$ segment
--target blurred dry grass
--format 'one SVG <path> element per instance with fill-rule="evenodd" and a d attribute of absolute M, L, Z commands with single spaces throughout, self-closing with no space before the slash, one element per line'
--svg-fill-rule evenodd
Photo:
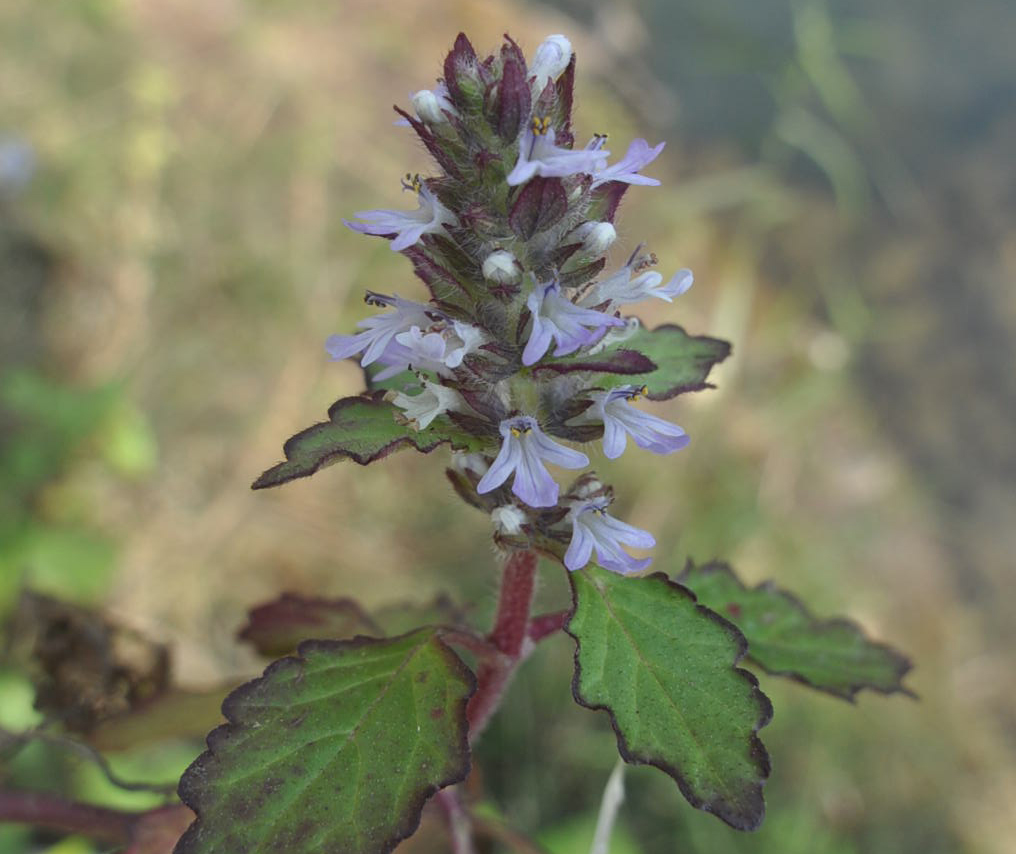
<path fill-rule="evenodd" d="M 246 607 L 283 589 L 356 596 L 370 605 L 451 589 L 489 609 L 495 575 L 485 519 L 458 504 L 443 481 L 444 454 L 399 456 L 365 470 L 347 464 L 274 492 L 250 493 L 249 481 L 280 456 L 281 441 L 361 385 L 356 368 L 326 362 L 321 341 L 365 315 L 363 288 L 419 293 L 403 259 L 340 224 L 355 209 L 399 205 L 398 176 L 430 165 L 388 109 L 437 77 L 444 51 L 461 28 L 479 48 L 496 44 L 505 28 L 530 51 L 547 32 L 569 32 L 579 54 L 579 132 L 608 130 L 621 146 L 637 133 L 660 138 L 682 102 L 643 62 L 649 32 L 623 3 L 588 31 L 549 11 L 502 1 L 271 3 L 234 0 L 58 0 L 26 8 L 0 7 L 0 129 L 32 144 L 40 167 L 32 185 L 3 211 L 56 259 L 51 279 L 25 323 L 42 354 L 21 347 L 14 359 L 71 384 L 125 383 L 125 406 L 152 429 L 158 454 L 125 476 L 88 447 L 36 497 L 34 511 L 43 521 L 83 520 L 117 544 L 116 572 L 101 601 L 125 620 L 172 644 L 181 681 L 197 685 L 251 673 L 259 666 L 232 638 Z M 668 321 L 733 340 L 736 354 L 715 376 L 719 389 L 660 407 L 694 437 L 689 450 L 665 461 L 633 453 L 614 463 L 593 452 L 594 465 L 618 486 L 623 517 L 658 534 L 657 565 L 676 569 L 686 556 L 729 558 L 750 581 L 774 577 L 827 614 L 845 612 L 913 656 L 920 703 L 864 697 L 856 709 L 765 679 L 778 713 L 766 734 L 776 763 L 767 829 L 742 840 L 684 807 L 669 781 L 635 771 L 626 819 L 647 850 L 728 851 L 1014 851 L 1016 756 L 1010 576 L 1013 534 L 1003 460 L 1012 455 L 1011 409 L 968 391 L 982 369 L 966 346 L 962 307 L 946 327 L 929 296 L 976 264 L 998 324 L 1016 329 L 1015 302 L 1001 291 L 1016 270 L 1016 226 L 1001 176 L 1012 178 L 1010 120 L 963 149 L 952 174 L 897 197 L 904 212 L 890 238 L 882 215 L 856 213 L 849 175 L 835 199 L 813 180 L 792 181 L 776 157 L 749 158 L 738 146 L 673 137 L 655 169 L 665 188 L 631 192 L 621 215 L 617 261 L 646 239 L 667 269 L 693 267 L 697 286 L 677 305 L 638 312 L 652 324 Z M 600 720 L 569 705 L 567 641 L 559 640 L 530 663 L 503 718 L 484 744 L 486 776 L 506 811 L 526 825 L 545 826 L 591 810 L 614 759 Z M 998 476 L 964 479 L 938 463 L 956 436 L 958 407 L 985 430 L 977 448 L 956 448 Z M 813 125 L 792 110 L 779 133 L 796 141 Z M 963 520 L 952 514 L 944 481 L 966 488 Z M 548 572 L 543 597 L 561 597 L 562 579 Z M 939 384 L 920 383 L 919 369 L 939 373 Z M 54 576 L 18 565 L 30 582 Z M 933 306 L 913 310 L 918 288 Z M 942 400 L 943 383 L 965 399 Z"/>

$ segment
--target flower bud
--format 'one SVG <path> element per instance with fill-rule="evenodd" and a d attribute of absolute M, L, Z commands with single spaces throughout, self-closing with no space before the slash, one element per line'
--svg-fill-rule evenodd
<path fill-rule="evenodd" d="M 491 514 L 493 524 L 498 533 L 514 536 L 521 533 L 523 525 L 527 523 L 528 518 L 524 511 L 512 504 L 495 508 Z"/>
<path fill-rule="evenodd" d="M 418 117 L 423 121 L 434 124 L 448 121 L 442 109 L 447 106 L 447 100 L 441 98 L 432 91 L 427 89 L 416 92 L 410 99 Z"/>
<path fill-rule="evenodd" d="M 567 240 L 572 241 L 582 241 L 582 253 L 597 255 L 601 254 L 607 250 L 616 239 L 617 235 L 615 228 L 611 223 L 607 222 L 590 221 L 582 224 L 572 231 Z"/>
<path fill-rule="evenodd" d="M 530 75 L 535 77 L 534 85 L 536 92 L 541 92 L 546 85 L 548 80 L 556 80 L 569 65 L 572 55 L 572 47 L 570 42 L 564 35 L 556 34 L 545 39 L 537 49 L 529 69 Z"/>
<path fill-rule="evenodd" d="M 521 268 L 514 256 L 510 252 L 503 250 L 496 250 L 486 257 L 482 265 L 482 273 L 485 279 L 496 284 L 515 284 L 521 277 Z"/>

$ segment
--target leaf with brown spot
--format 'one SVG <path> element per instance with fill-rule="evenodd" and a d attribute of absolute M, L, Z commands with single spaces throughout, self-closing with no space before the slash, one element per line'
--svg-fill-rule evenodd
<path fill-rule="evenodd" d="M 723 614 L 738 626 L 749 642 L 748 657 L 768 673 L 787 676 L 801 683 L 849 701 L 864 687 L 885 694 L 910 693 L 901 681 L 912 666 L 907 658 L 892 648 L 868 639 L 858 625 L 845 619 L 821 620 L 812 615 L 796 597 L 768 581 L 748 589 L 726 563 L 714 562 L 697 567 L 690 562 L 677 581 L 693 590 L 700 601 Z"/>
<path fill-rule="evenodd" d="M 464 779 L 470 767 L 465 707 L 476 686 L 472 673 L 432 629 L 422 629 L 396 638 L 383 640 L 360 638 L 350 641 L 309 641 L 300 645 L 297 656 L 274 661 L 260 678 L 241 686 L 228 697 L 222 707 L 228 723 L 209 733 L 207 750 L 184 772 L 179 789 L 180 798 L 199 815 L 178 843 L 174 854 L 250 854 L 269 851 L 291 854 L 332 851 L 354 854 L 386 854 L 417 828 L 425 801 L 437 790 Z"/>

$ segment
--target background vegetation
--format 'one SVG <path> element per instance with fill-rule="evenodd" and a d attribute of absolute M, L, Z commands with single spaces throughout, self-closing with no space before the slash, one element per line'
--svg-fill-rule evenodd
<path fill-rule="evenodd" d="M 341 224 L 356 209 L 400 206 L 398 176 L 429 164 L 388 108 L 433 81 L 456 31 L 465 30 L 480 50 L 508 31 L 530 50 L 549 32 L 568 32 L 579 54 L 578 131 L 609 131 L 618 148 L 636 134 L 669 143 L 653 170 L 665 187 L 631 191 L 621 212 L 617 261 L 646 239 L 666 270 L 692 266 L 697 284 L 677 305 L 639 313 L 735 342 L 713 390 L 660 407 L 693 436 L 690 448 L 663 463 L 647 454 L 594 462 L 619 489 L 621 516 L 658 534 L 657 567 L 676 571 L 686 558 L 726 557 L 751 581 L 773 578 L 802 594 L 819 614 L 847 613 L 917 662 L 910 683 L 921 702 L 862 695 L 856 707 L 766 677 L 778 714 L 763 734 L 775 761 L 766 826 L 744 837 L 686 806 L 670 780 L 649 768 L 630 770 L 617 852 L 1011 852 L 1016 834 L 1016 675 L 1012 556 L 1016 551 L 1016 464 L 1013 452 L 1016 234 L 1016 66 L 1010 38 L 1016 14 L 1005 0 L 958 5 L 938 0 L 724 0 L 522 3 L 505 0 L 398 0 L 272 3 L 234 0 L 55 0 L 0 7 L 0 605 L 10 615 L 23 585 L 104 609 L 118 620 L 170 646 L 177 681 L 192 689 L 232 683 L 260 671 L 261 662 L 233 639 L 247 607 L 286 589 L 386 604 L 447 590 L 489 612 L 496 578 L 485 518 L 460 504 L 443 481 L 443 457 L 402 455 L 367 471 L 348 464 L 272 493 L 249 493 L 250 480 L 279 457 L 282 440 L 361 385 L 356 368 L 327 362 L 321 342 L 365 315 L 363 288 L 420 294 L 404 260 Z M 571 703 L 571 641 L 558 637 L 531 658 L 479 752 L 487 805 L 561 854 L 586 850 L 602 787 L 617 754 L 605 720 Z M 64 791 L 97 803 L 143 805 L 159 798 L 115 792 L 90 765 L 39 744 L 2 754 L 5 783 Z M 171 781 L 200 750 L 200 739 L 181 739 L 111 757 L 122 776 Z M 0 671 L 0 725 L 21 730 L 36 721 L 30 685 L 14 663 Z M 0 852 L 95 852 L 89 843 L 0 827 Z M 564 581 L 548 566 L 540 596 L 552 607 L 564 598 Z M 405 850 L 441 850 L 441 836 L 428 826 Z"/>

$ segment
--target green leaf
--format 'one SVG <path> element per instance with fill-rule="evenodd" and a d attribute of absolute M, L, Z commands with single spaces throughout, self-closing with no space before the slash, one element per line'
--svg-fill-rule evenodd
<path fill-rule="evenodd" d="M 450 443 L 455 450 L 478 450 L 484 447 L 485 440 L 470 435 L 458 428 L 445 416 L 436 418 L 426 430 L 418 431 L 397 421 L 395 416 L 402 411 L 383 398 L 383 393 L 340 399 L 329 410 L 329 421 L 316 424 L 291 437 L 283 448 L 287 461 L 265 471 L 252 485 L 253 490 L 277 486 L 295 479 L 311 475 L 322 468 L 346 457 L 364 466 L 404 447 L 413 447 L 426 454 L 444 443 Z"/>
<path fill-rule="evenodd" d="M 714 387 L 705 381 L 712 368 L 730 355 L 731 348 L 728 342 L 705 336 L 690 336 L 680 326 L 664 325 L 652 330 L 641 328 L 632 336 L 606 349 L 599 358 L 605 358 L 621 349 L 639 352 L 655 363 L 657 369 L 624 379 L 626 383 L 648 385 L 648 398 L 655 400 L 666 400 L 683 393 Z M 593 382 L 607 387 L 616 384 L 617 380 L 609 374 L 593 376 Z M 581 355 L 570 358 L 576 362 L 589 358 Z M 568 363 L 569 359 L 557 360 L 555 364 Z"/>
<path fill-rule="evenodd" d="M 180 798 L 199 815 L 175 848 L 175 854 L 243 854 L 254 852 L 384 854 L 416 830 L 425 800 L 440 788 L 462 780 L 470 770 L 465 706 L 476 685 L 471 672 L 430 628 L 386 640 L 359 638 L 349 641 L 308 641 L 300 646 L 297 657 L 284 658 L 271 664 L 262 677 L 236 689 L 222 705 L 228 723 L 210 732 L 207 749 L 181 777 Z"/>
<path fill-rule="evenodd" d="M 861 689 L 867 688 L 886 694 L 897 692 L 910 693 L 901 683 L 911 666 L 907 658 L 889 647 L 868 639 L 857 625 L 845 619 L 821 620 L 816 618 L 793 595 L 767 582 L 750 589 L 745 587 L 727 564 L 716 562 L 697 567 L 690 563 L 678 581 L 693 590 L 702 602 L 736 624 L 748 639 L 750 659 L 771 674 L 787 676 L 814 688 L 851 701 Z"/>
<path fill-rule="evenodd" d="M 690 592 L 659 574 L 641 578 L 628 578 L 592 566 L 570 574 L 576 608 L 566 628 L 577 644 L 573 693 L 579 705 L 607 711 L 617 736 L 620 754 L 629 763 L 655 765 L 671 776 L 691 805 L 714 814 L 738 830 L 757 829 L 764 816 L 762 786 L 770 771 L 769 757 L 756 732 L 771 720 L 772 708 L 753 675 L 735 666 L 748 645 L 735 627 L 701 605 Z"/>

